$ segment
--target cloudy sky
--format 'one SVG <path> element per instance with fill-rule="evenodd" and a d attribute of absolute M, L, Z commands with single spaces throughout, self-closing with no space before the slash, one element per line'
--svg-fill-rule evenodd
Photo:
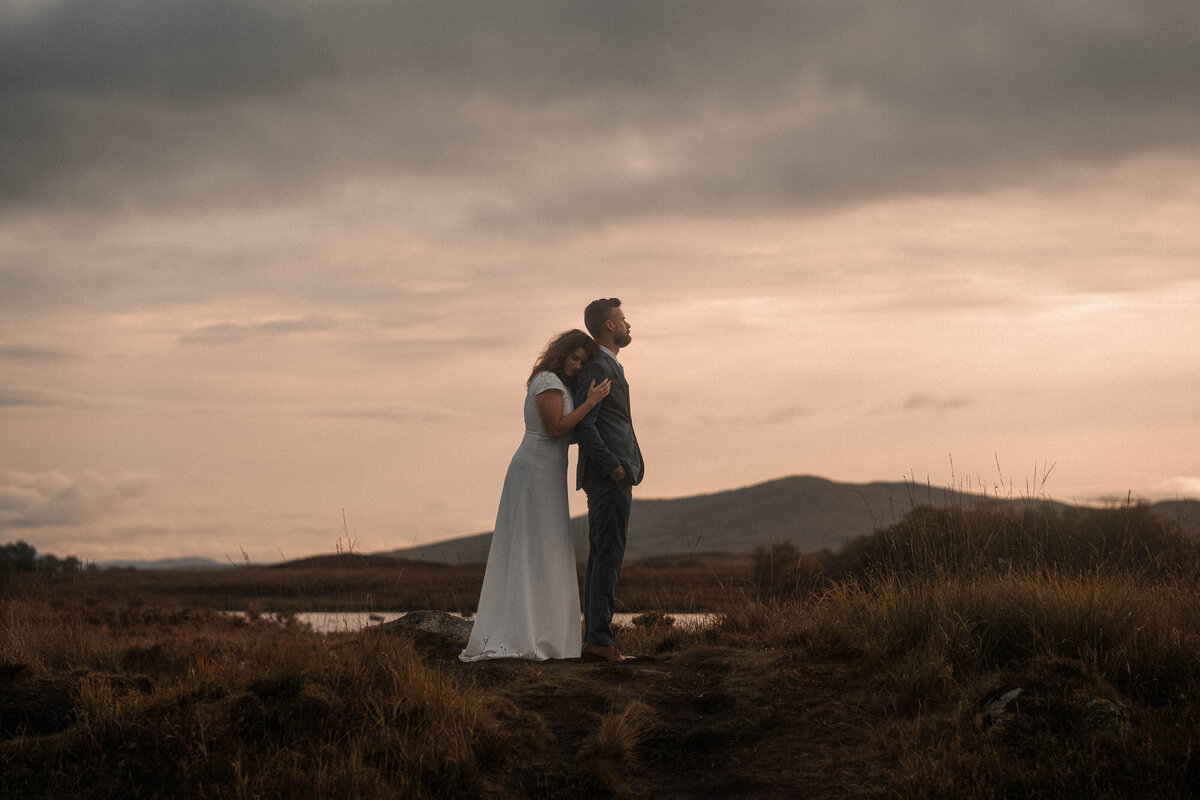
<path fill-rule="evenodd" d="M 26 540 L 41 551 L 92 559 L 194 555 L 267 563 L 346 547 L 373 552 L 490 530 L 506 465 L 521 436 L 524 379 L 550 336 L 581 324 L 582 308 L 594 297 L 621 297 L 635 340 L 623 353 L 648 472 L 638 497 L 663 498 L 718 491 L 799 473 L 852 482 L 905 480 L 1073 502 L 1200 496 L 1200 3 L 1182 2 L 626 2 L 159 0 L 0 0 L 0 541 Z"/>

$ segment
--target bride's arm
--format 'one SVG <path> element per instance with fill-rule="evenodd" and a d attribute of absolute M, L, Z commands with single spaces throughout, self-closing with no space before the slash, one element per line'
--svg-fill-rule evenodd
<path fill-rule="evenodd" d="M 565 400 L 564 395 L 558 389 L 550 389 L 536 395 L 536 403 L 543 427 L 550 436 L 556 439 L 572 431 L 579 422 L 608 394 L 610 382 L 606 379 L 597 385 L 593 379 L 588 390 L 587 397 L 583 403 L 569 414 L 564 416 Z"/>

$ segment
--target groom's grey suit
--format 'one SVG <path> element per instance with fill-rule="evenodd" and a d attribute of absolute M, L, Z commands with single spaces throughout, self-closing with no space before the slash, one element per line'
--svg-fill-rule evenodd
<path fill-rule="evenodd" d="M 588 496 L 589 552 L 585 576 L 583 607 L 585 622 L 585 643 L 608 647 L 615 643 L 611 628 L 615 591 L 625 550 L 633 486 L 641 482 L 644 470 L 641 452 L 633 428 L 630 409 L 629 387 L 620 364 L 608 350 L 601 349 L 600 355 L 586 364 L 577 375 L 574 391 L 576 406 L 585 402 L 589 384 L 607 379 L 611 382 L 609 395 L 588 413 L 575 429 L 579 446 L 576 489 L 582 488 Z M 624 466 L 626 474 L 621 482 L 612 481 L 611 475 L 618 466 Z"/>

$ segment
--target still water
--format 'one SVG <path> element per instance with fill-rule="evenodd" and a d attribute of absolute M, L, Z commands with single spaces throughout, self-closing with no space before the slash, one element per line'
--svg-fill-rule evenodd
<path fill-rule="evenodd" d="M 297 613 L 293 616 L 297 622 L 310 626 L 314 631 L 323 633 L 346 632 L 354 632 L 369 626 L 381 624 L 404 616 L 404 610 L 390 612 L 309 612 Z M 699 627 L 710 624 L 715 621 L 716 615 L 705 613 L 672 613 L 666 615 L 675 620 L 676 625 L 688 627 Z M 629 626 L 638 614 L 614 614 L 614 624 Z M 468 619 L 473 617 L 466 615 L 456 615 Z"/>

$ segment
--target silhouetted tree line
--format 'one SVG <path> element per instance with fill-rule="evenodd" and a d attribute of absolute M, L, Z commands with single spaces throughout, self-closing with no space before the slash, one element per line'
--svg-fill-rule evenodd
<path fill-rule="evenodd" d="M 78 558 L 71 556 L 61 559 L 51 554 L 38 555 L 35 548 L 22 540 L 0 546 L 0 574 L 23 572 L 71 573 L 79 571 L 82 565 Z"/>

